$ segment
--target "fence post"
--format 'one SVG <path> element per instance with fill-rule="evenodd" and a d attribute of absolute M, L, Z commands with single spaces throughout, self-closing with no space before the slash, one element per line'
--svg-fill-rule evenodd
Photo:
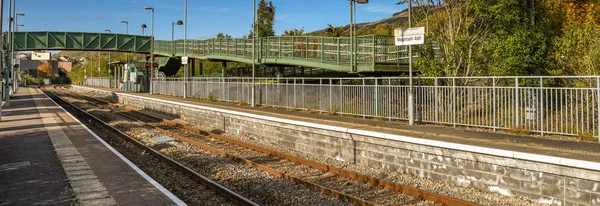
<path fill-rule="evenodd" d="M 423 99 L 423 94 L 421 80 L 422 80 L 421 77 L 418 77 L 417 82 L 418 80 L 417 97 L 417 106 L 416 104 L 418 110 L 419 120 L 418 118 L 419 122 L 417 123 L 422 124 L 423 113 L 422 109 Z"/>
<path fill-rule="evenodd" d="M 329 101 L 330 105 L 329 108 L 330 114 L 333 110 L 333 99 L 332 95 L 333 97 L 332 91 L 333 89 L 332 80 L 330 77 L 329 82 L 329 91 L 330 89 L 329 94 Z"/>
<path fill-rule="evenodd" d="M 538 100 L 535 101 L 538 102 L 539 106 L 540 110 L 539 108 L 540 120 L 541 120 L 540 125 L 541 128 L 540 129 L 541 136 L 544 137 L 544 108 L 543 101 L 544 97 L 543 82 L 543 77 L 540 77 L 540 91 L 538 96 Z"/>
<path fill-rule="evenodd" d="M 325 51 L 324 46 L 324 37 L 320 37 L 321 43 L 321 49 L 320 53 L 321 63 L 325 62 L 323 61 L 324 59 L 324 49 Z"/>
<path fill-rule="evenodd" d="M 340 65 L 340 39 L 338 36 L 337 41 L 337 59 L 336 57 L 337 61 L 337 65 Z"/>
<path fill-rule="evenodd" d="M 378 83 L 379 79 L 375 78 L 375 89 L 374 94 L 375 92 L 374 98 L 375 102 L 374 106 L 375 110 L 375 116 L 378 117 L 379 117 L 378 109 L 380 108 L 378 107 L 379 101 L 379 94 L 378 89 L 379 91 L 379 85 Z"/>
<path fill-rule="evenodd" d="M 373 40 L 372 44 L 373 42 L 373 49 L 372 47 L 373 51 L 372 54 L 373 54 L 372 61 L 372 65 L 375 66 L 376 62 L 376 39 L 374 34 L 372 40 Z"/>
<path fill-rule="evenodd" d="M 305 87 L 306 87 L 305 83 L 305 79 L 303 77 L 302 80 L 302 87 L 301 85 L 302 91 L 302 99 L 303 103 L 302 105 L 303 109 L 307 109 L 305 103 L 306 99 L 305 98 Z"/>
<path fill-rule="evenodd" d="M 392 107 L 392 91 L 391 78 L 388 78 L 388 120 L 391 121 L 392 121 L 392 115 L 393 114 Z"/>
<path fill-rule="evenodd" d="M 293 35 L 291 38 L 292 38 L 292 61 L 295 57 L 295 41 L 294 43 L 295 39 Z"/>
<path fill-rule="evenodd" d="M 516 128 L 520 128 L 520 124 L 519 103 L 519 78 L 517 78 L 519 77 L 515 78 L 515 115 L 516 119 L 515 122 L 515 126 Z"/>
<path fill-rule="evenodd" d="M 600 77 L 597 77 L 597 108 L 597 117 L 596 117 L 599 121 L 597 121 L 598 123 L 597 128 L 598 138 L 600 142 L 600 139 Z"/>
<path fill-rule="evenodd" d="M 340 79 L 340 116 L 342 115 L 343 109 L 343 79 Z"/>
<path fill-rule="evenodd" d="M 453 127 L 456 127 L 457 121 L 456 123 L 457 119 L 456 104 L 457 104 L 456 93 L 456 78 L 454 77 L 452 78 L 453 82 L 453 97 L 454 101 L 452 101 L 453 103 Z"/>
<path fill-rule="evenodd" d="M 321 99 L 322 94 L 321 89 L 322 91 L 322 80 L 323 79 L 319 78 L 319 91 L 318 95 L 319 101 L 319 110 L 322 115 L 322 109 L 323 111 L 322 104 L 322 97 Z"/>
<path fill-rule="evenodd" d="M 297 95 L 296 86 L 296 80 L 298 79 L 294 78 L 293 79 L 294 83 L 293 84 L 293 95 L 294 101 L 293 105 L 294 103 L 294 108 L 297 108 L 298 106 L 297 101 L 297 97 L 296 93 Z"/>
<path fill-rule="evenodd" d="M 435 104 L 435 121 L 438 122 L 439 122 L 439 89 L 438 78 L 434 78 L 435 96 L 434 98 Z"/>
<path fill-rule="evenodd" d="M 495 77 L 492 77 L 492 82 L 493 80 L 492 87 L 493 91 L 492 92 L 492 98 L 493 116 L 493 129 L 495 132 L 497 128 L 496 121 L 497 117 L 496 100 L 496 81 Z"/>
<path fill-rule="evenodd" d="M 365 92 L 365 80 L 363 77 L 362 82 L 362 92 L 361 99 L 363 107 L 362 109 L 363 119 L 366 119 L 366 109 Z"/>

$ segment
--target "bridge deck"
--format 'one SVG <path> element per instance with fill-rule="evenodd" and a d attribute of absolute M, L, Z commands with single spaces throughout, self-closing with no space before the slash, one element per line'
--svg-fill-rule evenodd
<path fill-rule="evenodd" d="M 352 69 L 352 40 L 348 37 L 296 36 L 288 36 L 259 38 L 256 42 L 256 63 L 278 66 L 282 65 L 312 67 L 353 73 L 366 72 L 398 72 L 407 70 L 408 56 L 406 47 L 398 47 L 394 45 L 394 38 L 390 36 L 371 35 L 355 37 L 355 65 Z M 146 36 L 106 33 L 60 32 L 15 32 L 15 50 L 19 51 L 38 50 L 71 50 L 108 51 L 142 53 L 151 53 L 151 38 Z M 154 53 L 159 56 L 172 57 L 184 56 L 184 47 L 188 48 L 185 55 L 192 58 L 249 63 L 253 62 L 252 40 L 239 38 L 215 38 L 204 40 L 188 40 L 186 45 L 183 40 L 169 41 L 155 40 Z"/>

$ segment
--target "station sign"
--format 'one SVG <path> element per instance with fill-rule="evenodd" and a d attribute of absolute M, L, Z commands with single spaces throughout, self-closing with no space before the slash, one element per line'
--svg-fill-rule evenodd
<path fill-rule="evenodd" d="M 38 60 L 45 61 L 50 60 L 50 53 L 40 52 L 32 52 L 31 59 L 34 60 Z"/>
<path fill-rule="evenodd" d="M 181 56 L 182 65 L 187 65 L 188 63 L 188 57 L 186 56 L 182 57 Z"/>
<path fill-rule="evenodd" d="M 417 45 L 424 44 L 425 28 L 423 27 L 417 27 L 413 28 L 398 28 L 394 30 L 395 38 L 395 45 L 398 46 Z"/>

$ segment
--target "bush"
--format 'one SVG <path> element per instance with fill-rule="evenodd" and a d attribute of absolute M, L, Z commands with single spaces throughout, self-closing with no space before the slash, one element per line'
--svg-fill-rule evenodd
<path fill-rule="evenodd" d="M 35 78 L 28 75 L 27 75 L 20 84 L 22 86 L 24 86 L 25 80 L 27 83 L 27 85 L 36 85 L 40 86 L 45 84 L 43 80 L 43 78 Z"/>

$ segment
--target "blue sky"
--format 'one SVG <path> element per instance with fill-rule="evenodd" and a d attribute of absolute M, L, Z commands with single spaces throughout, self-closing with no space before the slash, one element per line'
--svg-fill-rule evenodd
<path fill-rule="evenodd" d="M 150 31 L 151 19 L 151 12 L 143 9 L 147 5 L 155 8 L 156 39 L 171 39 L 171 21 L 183 20 L 183 0 L 17 0 L 17 13 L 24 13 L 25 17 L 18 17 L 19 24 L 26 24 L 19 31 L 66 31 L 99 32 L 109 29 L 114 33 L 125 33 L 125 25 L 120 23 L 120 19 L 129 21 L 129 34 L 141 34 L 141 24 L 148 24 L 147 35 Z M 188 0 L 188 38 L 194 39 L 214 37 L 219 32 L 227 33 L 234 37 L 241 37 L 250 31 L 252 19 L 252 0 Z M 277 9 L 275 29 L 278 35 L 287 29 L 300 28 L 304 27 L 307 32 L 325 28 L 328 23 L 338 26 L 349 24 L 349 9 L 347 0 L 272 0 Z M 389 17 L 395 12 L 403 10 L 407 6 L 398 6 L 394 4 L 399 0 L 372 0 L 366 5 L 358 5 L 358 22 L 366 22 Z M 175 29 L 175 38 L 183 38 L 183 26 Z M 5 0 L 4 13 L 6 19 L 9 0 Z M 7 30 L 5 22 L 3 30 Z"/>

